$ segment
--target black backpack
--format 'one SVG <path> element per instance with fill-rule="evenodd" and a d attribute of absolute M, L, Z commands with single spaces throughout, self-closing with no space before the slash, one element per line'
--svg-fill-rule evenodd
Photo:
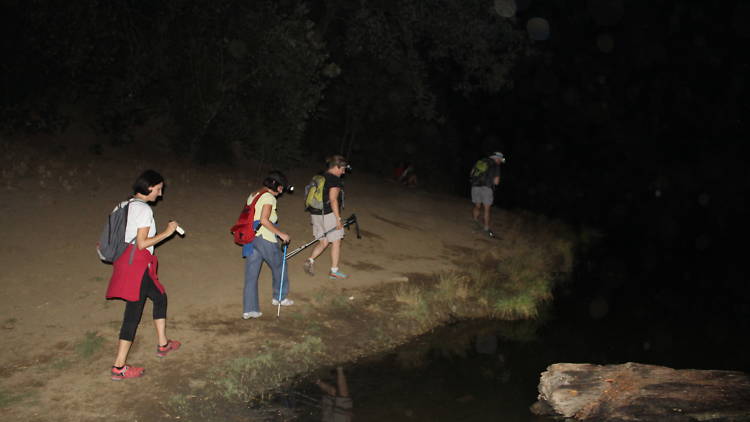
<path fill-rule="evenodd" d="M 129 245 L 135 242 L 135 238 L 129 243 L 125 243 L 125 234 L 128 218 L 128 211 L 131 200 L 124 204 L 121 203 L 109 214 L 107 222 L 104 226 L 97 246 L 97 251 L 100 259 L 107 263 L 113 263 L 119 258 Z M 130 263 L 132 263 L 134 248 L 131 252 Z"/>

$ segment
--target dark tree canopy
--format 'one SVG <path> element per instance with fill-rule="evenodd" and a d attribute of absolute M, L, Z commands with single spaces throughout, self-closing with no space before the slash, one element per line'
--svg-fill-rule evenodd
<path fill-rule="evenodd" d="M 231 143 L 238 143 L 259 159 L 284 164 L 299 158 L 298 144 L 306 123 L 316 109 L 329 79 L 323 72 L 329 53 L 317 39 L 307 8 L 301 4 L 279 5 L 276 1 L 246 2 L 178 1 L 162 3 L 122 2 L 73 2 L 62 8 L 43 7 L 39 2 L 17 2 L 14 13 L 21 18 L 13 29 L 18 30 L 13 46 L 18 62 L 6 65 L 10 80 L 6 90 L 10 92 L 2 109 L 6 129 L 12 129 L 32 111 L 43 110 L 47 116 L 58 113 L 65 104 L 81 101 L 95 105 L 97 127 L 117 142 L 127 141 L 130 129 L 148 120 L 166 116 L 176 125 L 172 145 L 176 151 L 190 154 L 198 161 L 227 159 Z"/>
<path fill-rule="evenodd" d="M 151 119 L 166 117 L 175 125 L 171 147 L 200 161 L 227 160 L 237 148 L 257 159 L 283 166 L 300 160 L 300 142 L 306 137 L 307 150 L 315 154 L 342 152 L 350 155 L 390 150 L 390 156 L 377 153 L 376 162 L 416 149 L 424 133 L 432 133 L 449 118 L 451 97 L 500 92 L 511 85 L 510 72 L 518 57 L 528 50 L 524 33 L 514 29 L 514 20 L 498 16 L 487 1 L 432 1 L 350 2 L 335 0 L 310 3 L 289 1 L 231 2 L 180 0 L 162 3 L 80 1 L 53 8 L 43 2 L 16 1 L 8 6 L 6 52 L 16 60 L 5 63 L 6 83 L 2 119 L 5 130 L 16 130 L 29 121 L 29 115 L 41 115 L 40 129 L 62 129 L 54 124 L 67 104 L 83 102 L 94 106 L 98 130 L 116 143 L 129 142 L 131 129 Z M 384 148 L 403 144 L 406 137 L 407 151 Z M 382 130 L 385 126 L 396 130 L 388 134 Z M 452 142 L 440 138 L 444 147 Z"/>

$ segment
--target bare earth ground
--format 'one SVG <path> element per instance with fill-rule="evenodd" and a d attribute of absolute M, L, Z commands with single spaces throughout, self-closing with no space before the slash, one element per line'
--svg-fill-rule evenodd
<path fill-rule="evenodd" d="M 260 284 L 262 319 L 242 321 L 243 261 L 228 232 L 249 193 L 256 188 L 258 169 L 196 168 L 161 154 L 150 157 L 122 149 L 118 159 L 110 151 L 102 157 L 82 150 L 58 148 L 52 142 L 48 148 L 3 146 L 3 199 L 0 203 L 0 287 L 0 334 L 0 419 L 7 421 L 164 420 L 173 418 L 166 403 L 176 392 L 203 385 L 216 365 L 260 347 L 269 337 L 278 336 L 296 341 L 288 327 L 335 326 L 336 320 L 310 310 L 322 295 L 338 296 L 354 303 L 367 295 L 366 288 L 462 266 L 467 255 L 481 251 L 491 242 L 471 229 L 468 199 L 404 188 L 369 175 L 355 173 L 346 179 L 346 214 L 357 213 L 364 238 L 358 240 L 350 230 L 344 242 L 341 269 L 351 275 L 347 281 L 328 280 L 329 253 L 318 260 L 319 273 L 312 278 L 303 273 L 301 265 L 310 248 L 289 262 L 290 296 L 297 304 L 282 310 L 282 319 L 277 321 L 271 303 L 270 272 L 264 267 Z M 106 216 L 116 202 L 129 196 L 132 180 L 144 168 L 156 168 L 167 178 L 165 197 L 154 209 L 159 232 L 170 218 L 178 220 L 188 235 L 172 238 L 157 249 L 160 277 L 169 294 L 168 337 L 183 341 L 183 348 L 164 359 L 154 357 L 155 341 L 148 304 L 128 362 L 148 368 L 144 378 L 113 383 L 107 375 L 114 356 L 124 303 L 103 299 L 111 267 L 98 261 L 94 247 Z M 308 216 L 303 210 L 301 194 L 279 199 L 280 225 L 292 235 L 292 248 L 312 239 Z M 355 321 L 341 336 L 368 335 L 368 320 Z M 290 180 L 301 189 L 315 169 L 292 170 Z M 87 335 L 103 339 L 102 346 L 88 354 L 81 348 Z M 343 360 L 365 354 L 367 350 L 340 351 Z M 335 362 L 336 345 L 331 343 L 326 360 Z M 495 228 L 502 232 L 503 212 L 498 214 Z"/>

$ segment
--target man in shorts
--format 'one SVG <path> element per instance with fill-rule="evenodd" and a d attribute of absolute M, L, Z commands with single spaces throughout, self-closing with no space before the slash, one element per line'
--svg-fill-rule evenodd
<path fill-rule="evenodd" d="M 341 177 L 346 171 L 348 164 L 343 156 L 335 155 L 327 159 L 328 170 L 323 174 L 325 181 L 323 195 L 323 212 L 310 211 L 314 237 L 319 238 L 325 234 L 320 240 L 313 250 L 310 257 L 304 262 L 304 269 L 310 275 L 314 275 L 314 261 L 331 243 L 331 266 L 328 278 L 335 279 L 345 279 L 349 276 L 340 271 L 339 264 L 341 249 L 341 242 L 344 236 L 344 229 L 340 212 L 343 204 L 343 184 Z"/>
<path fill-rule="evenodd" d="M 490 216 L 491 210 L 494 200 L 494 189 L 500 182 L 500 164 L 505 162 L 504 155 L 500 152 L 493 152 L 490 156 L 479 160 L 472 169 L 471 175 L 471 199 L 474 206 L 472 212 L 474 222 L 478 226 L 482 226 L 484 231 L 491 237 L 495 237 L 494 233 L 490 228 Z M 480 208 L 484 208 L 483 219 L 483 225 L 479 222 Z"/>

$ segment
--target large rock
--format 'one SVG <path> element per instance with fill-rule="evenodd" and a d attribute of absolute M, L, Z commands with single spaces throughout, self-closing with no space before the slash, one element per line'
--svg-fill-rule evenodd
<path fill-rule="evenodd" d="M 532 412 L 541 415 L 557 416 L 585 421 L 727 421 L 750 421 L 750 377 L 743 372 L 711 370 L 677 370 L 667 367 L 629 363 L 617 365 L 603 365 L 559 363 L 551 365 L 542 373 L 539 385 L 539 401 L 532 406 Z"/>

